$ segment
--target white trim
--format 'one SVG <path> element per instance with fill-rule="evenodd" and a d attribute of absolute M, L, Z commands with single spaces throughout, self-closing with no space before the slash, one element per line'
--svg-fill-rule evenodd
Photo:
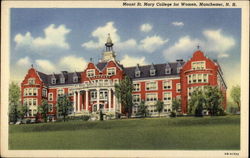
<path fill-rule="evenodd" d="M 136 94 L 138 93 L 134 94 L 132 94 L 132 101 L 134 103 L 140 103 L 142 99 L 141 98 L 141 93 Z M 134 102 L 133 100 L 135 99 L 133 97 L 137 95 L 138 97 L 139 95 L 139 102 Z"/>
<path fill-rule="evenodd" d="M 138 84 L 139 85 L 139 89 L 140 90 L 136 91 L 133 89 L 133 92 L 139 92 L 141 91 L 141 83 L 140 82 L 138 83 L 132 83 L 134 87 L 135 84 Z"/>
<path fill-rule="evenodd" d="M 162 89 L 165 90 L 172 90 L 173 89 L 173 85 L 172 80 L 163 80 L 162 83 Z M 164 88 L 164 82 L 169 82 L 170 84 L 170 88 Z"/>
<path fill-rule="evenodd" d="M 93 77 L 97 74 L 95 74 L 95 69 L 87 69 L 86 71 L 86 75 L 89 79 L 89 77 Z M 94 74 L 95 75 L 91 76 L 88 75 L 89 71 L 94 71 L 93 75 Z"/>
<path fill-rule="evenodd" d="M 160 77 L 154 76 L 154 78 L 152 77 L 148 77 L 148 79 L 142 79 L 144 78 L 140 79 L 139 78 L 137 79 L 132 79 L 133 83 L 136 82 L 144 82 L 155 81 L 159 81 L 168 79 L 171 80 L 180 79 L 180 76 L 179 75 L 175 77 L 166 77 L 168 76 Z"/>
<path fill-rule="evenodd" d="M 49 92 L 51 93 L 48 93 L 48 101 L 53 101 L 53 92 Z M 52 100 L 50 100 L 50 94 L 52 94 Z"/>
<path fill-rule="evenodd" d="M 115 76 L 116 74 L 116 67 L 108 67 L 107 69 L 107 74 L 105 75 L 110 76 Z M 113 70 L 114 68 L 114 74 L 110 75 L 108 74 L 109 72 L 108 71 Z"/>
<path fill-rule="evenodd" d="M 162 94 L 163 98 L 162 99 L 165 105 L 166 104 L 172 104 L 173 96 L 172 95 L 172 91 L 166 91 L 168 92 L 163 92 Z M 169 93 L 170 94 L 170 98 L 172 99 L 168 100 L 164 100 L 165 96 L 164 98 L 165 94 Z"/>

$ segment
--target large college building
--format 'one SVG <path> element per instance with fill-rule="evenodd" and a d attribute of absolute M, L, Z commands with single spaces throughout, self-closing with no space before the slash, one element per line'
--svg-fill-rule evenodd
<path fill-rule="evenodd" d="M 91 61 L 87 64 L 87 67 L 80 72 L 71 72 L 63 71 L 58 74 L 47 74 L 37 71 L 32 65 L 21 84 L 21 99 L 23 105 L 28 105 L 29 109 L 29 117 L 34 117 L 38 110 L 38 106 L 42 104 L 42 99 L 46 99 L 49 104 L 49 113 L 52 117 L 56 115 L 56 108 L 57 98 L 62 95 L 68 94 L 73 104 L 73 109 L 72 113 L 76 114 L 81 113 L 93 113 L 101 110 L 105 113 L 124 113 L 124 108 L 118 101 L 115 95 L 115 84 L 120 82 L 126 75 L 132 79 L 134 88 L 133 95 L 133 114 L 135 114 L 141 101 L 145 101 L 145 103 L 148 107 L 149 113 L 153 115 L 157 114 L 155 103 L 159 100 L 164 102 L 163 114 L 169 114 L 172 109 L 172 100 L 175 98 L 181 98 L 181 112 L 186 115 L 188 108 L 188 101 L 194 89 L 198 87 L 203 87 L 207 85 L 217 86 L 221 89 L 224 96 L 224 108 L 226 108 L 226 90 L 227 88 L 223 77 L 223 73 L 217 61 L 212 60 L 205 56 L 203 52 L 198 49 L 197 51 L 193 53 L 193 57 L 187 61 L 180 60 L 158 64 L 144 65 L 142 66 L 138 64 L 133 67 L 125 67 L 116 60 L 116 56 L 113 50 L 113 44 L 111 39 L 109 36 L 105 45 L 106 49 L 103 53 L 103 58 L 96 64 Z"/>

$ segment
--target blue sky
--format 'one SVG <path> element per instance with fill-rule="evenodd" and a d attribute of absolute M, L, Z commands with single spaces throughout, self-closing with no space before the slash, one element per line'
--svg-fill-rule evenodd
<path fill-rule="evenodd" d="M 138 64 L 164 63 L 167 61 L 174 61 L 181 58 L 187 60 L 197 48 L 195 47 L 199 44 L 203 52 L 209 57 L 218 60 L 224 72 L 226 81 L 229 87 L 235 84 L 240 84 L 240 63 L 241 13 L 241 9 L 92 9 L 67 9 L 63 8 L 59 9 L 37 9 L 17 8 L 11 10 L 11 80 L 20 82 L 23 78 L 31 64 L 40 71 L 48 73 L 59 72 L 63 70 L 74 71 L 81 71 L 92 56 L 96 63 L 100 57 L 104 49 L 104 44 L 109 32 L 114 43 L 114 49 L 118 56 L 118 60 L 126 66 L 131 66 Z"/>

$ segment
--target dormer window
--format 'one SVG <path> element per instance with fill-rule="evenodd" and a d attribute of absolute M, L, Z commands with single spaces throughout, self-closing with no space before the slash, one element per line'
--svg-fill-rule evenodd
<path fill-rule="evenodd" d="M 135 73 L 135 77 L 140 77 L 140 71 L 136 71 Z"/>
<path fill-rule="evenodd" d="M 157 70 L 153 69 L 151 70 L 150 71 L 150 76 L 155 76 L 156 72 L 156 71 Z"/>
<path fill-rule="evenodd" d="M 91 70 L 87 70 L 87 77 L 91 77 L 95 76 L 95 70 L 93 69 L 89 69 Z"/>
<path fill-rule="evenodd" d="M 171 68 L 166 68 L 165 70 L 165 74 L 171 74 Z"/>
<path fill-rule="evenodd" d="M 181 73 L 180 72 L 181 67 L 177 67 L 177 73 Z"/>
<path fill-rule="evenodd" d="M 116 68 L 112 67 L 114 68 L 108 68 L 107 70 L 107 74 L 108 76 L 112 76 L 116 74 Z"/>
<path fill-rule="evenodd" d="M 60 79 L 60 83 L 65 83 L 65 78 L 63 77 L 61 78 Z"/>
<path fill-rule="evenodd" d="M 74 83 L 78 82 L 78 77 L 76 76 L 73 77 L 73 81 Z"/>
<path fill-rule="evenodd" d="M 28 81 L 29 84 L 31 85 L 35 84 L 35 78 L 29 78 Z"/>
<path fill-rule="evenodd" d="M 51 81 L 52 84 L 56 84 L 56 78 L 52 78 Z"/>

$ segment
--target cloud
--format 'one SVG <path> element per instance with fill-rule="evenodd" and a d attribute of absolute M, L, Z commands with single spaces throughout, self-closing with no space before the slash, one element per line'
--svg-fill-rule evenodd
<path fill-rule="evenodd" d="M 213 52 L 218 53 L 218 57 L 220 58 L 229 57 L 229 54 L 226 52 L 229 50 L 233 47 L 235 46 L 235 39 L 234 41 L 233 37 L 225 36 L 227 35 L 222 34 L 222 30 L 220 29 L 216 30 L 205 30 L 204 29 L 203 34 L 206 40 L 206 47 L 207 51 L 209 51 Z"/>
<path fill-rule="evenodd" d="M 103 26 L 101 26 L 95 29 L 91 34 L 92 37 L 98 40 L 95 41 L 91 40 L 82 44 L 82 48 L 83 47 L 87 49 L 95 49 L 102 48 L 106 42 L 108 33 L 110 33 L 111 37 L 113 43 L 116 43 L 120 41 L 120 38 L 118 34 L 117 35 L 117 30 L 114 26 L 114 22 L 110 21 L 112 22 L 108 22 Z"/>
<path fill-rule="evenodd" d="M 180 26 L 184 26 L 184 23 L 182 22 L 174 21 L 176 22 L 172 22 L 172 25 L 182 27 Z"/>
<path fill-rule="evenodd" d="M 187 56 L 192 54 L 194 49 L 196 48 L 197 44 L 201 44 L 202 42 L 200 40 L 196 39 L 192 39 L 188 36 L 184 36 L 180 38 L 179 39 L 173 46 L 172 46 L 163 51 L 163 54 L 167 60 L 175 60 L 181 57 L 182 58 L 187 57 Z"/>
<path fill-rule="evenodd" d="M 143 24 L 140 26 L 140 30 L 143 32 L 148 32 L 152 30 L 153 26 L 149 24 L 145 23 L 147 24 Z"/>
<path fill-rule="evenodd" d="M 46 28 L 44 30 L 44 37 L 38 37 L 36 38 L 32 37 L 31 33 L 29 32 L 28 31 L 25 35 L 19 34 L 21 33 L 17 34 L 14 38 L 15 43 L 16 41 L 16 48 L 25 47 L 27 47 L 31 49 L 35 49 L 35 50 L 44 48 L 48 47 L 52 47 L 65 49 L 69 49 L 70 47 L 70 46 L 66 41 L 66 37 L 67 35 L 71 30 L 65 27 L 65 25 L 59 25 L 57 28 L 53 23 Z"/>
<path fill-rule="evenodd" d="M 80 57 L 77 57 L 73 55 L 69 55 L 71 56 L 66 56 L 61 58 L 59 62 L 59 64 L 62 69 L 62 70 L 77 71 L 83 71 L 87 63 L 85 59 Z"/>
<path fill-rule="evenodd" d="M 165 39 L 163 39 L 159 36 L 157 36 L 155 35 L 150 37 L 148 36 L 144 39 L 140 41 L 139 49 L 149 53 L 155 52 L 154 51 L 163 45 L 168 42 L 168 39 L 163 40 Z"/>
<path fill-rule="evenodd" d="M 120 62 L 122 64 L 126 67 L 136 66 L 136 64 L 144 65 L 148 64 L 148 63 L 145 58 L 146 57 L 134 57 L 126 55 L 125 55 Z"/>
<path fill-rule="evenodd" d="M 137 43 L 135 39 L 129 39 L 129 40 L 119 43 L 116 44 L 118 50 L 120 49 L 124 49 L 122 50 L 127 49 L 136 48 L 137 47 Z"/>
<path fill-rule="evenodd" d="M 47 73 L 51 73 L 56 71 L 56 67 L 51 61 L 43 59 L 38 59 L 36 60 L 35 61 L 36 65 L 38 66 L 38 70 L 40 69 L 41 71 Z"/>
<path fill-rule="evenodd" d="M 19 66 L 23 67 L 27 67 L 31 65 L 31 59 L 27 56 L 23 58 L 21 58 L 19 59 L 16 64 Z"/>

